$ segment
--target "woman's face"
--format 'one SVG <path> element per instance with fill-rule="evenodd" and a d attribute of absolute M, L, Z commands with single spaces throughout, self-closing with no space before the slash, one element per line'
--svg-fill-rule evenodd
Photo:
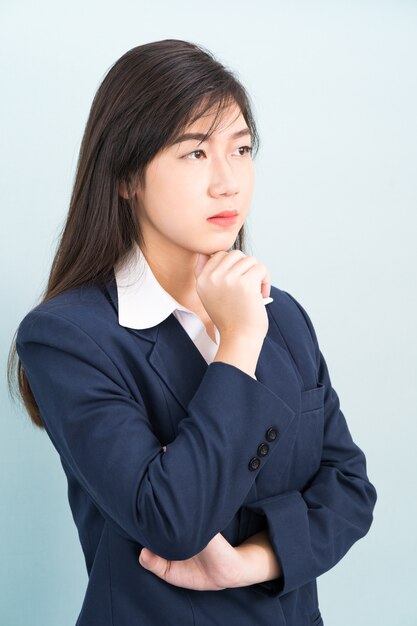
<path fill-rule="evenodd" d="M 220 123 L 216 130 L 206 142 L 197 145 L 201 138 L 195 139 L 185 138 L 161 151 L 149 164 L 146 173 L 144 191 L 139 186 L 136 190 L 138 217 L 145 244 L 151 249 L 173 249 L 179 247 L 191 252 L 201 252 L 208 254 L 229 249 L 233 244 L 248 214 L 254 187 L 254 165 L 251 154 L 251 135 L 238 106 L 223 110 Z M 207 218 L 225 210 L 239 211 L 234 225 L 224 226 L 209 222 Z M 213 119 L 211 114 L 201 118 L 186 129 L 186 133 L 206 133 Z M 240 136 L 232 137 L 240 131 L 248 131 Z"/>

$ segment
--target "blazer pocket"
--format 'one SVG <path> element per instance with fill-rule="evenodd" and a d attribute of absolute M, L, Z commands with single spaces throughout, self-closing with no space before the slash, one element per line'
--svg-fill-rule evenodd
<path fill-rule="evenodd" d="M 290 472 L 292 488 L 301 488 L 316 473 L 319 468 L 321 460 L 323 441 L 324 419 L 324 398 L 325 386 L 319 382 L 316 387 L 301 391 L 300 412 L 299 425 L 296 440 L 293 459 L 291 466 Z"/>
<path fill-rule="evenodd" d="M 325 385 L 319 382 L 316 387 L 306 390 L 301 391 L 300 413 L 305 413 L 310 411 L 319 410 L 324 407 L 324 397 Z"/>

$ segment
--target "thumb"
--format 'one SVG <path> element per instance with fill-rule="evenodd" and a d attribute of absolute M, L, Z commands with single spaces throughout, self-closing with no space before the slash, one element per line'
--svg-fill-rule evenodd
<path fill-rule="evenodd" d="M 262 297 L 265 298 L 270 297 L 271 285 L 271 281 L 266 279 L 264 283 L 263 281 L 261 285 L 261 289 Z"/>
<path fill-rule="evenodd" d="M 209 259 L 209 255 L 204 254 L 202 253 L 198 253 L 198 256 L 194 271 L 197 278 L 200 274 L 208 259 Z"/>
<path fill-rule="evenodd" d="M 139 563 L 144 567 L 150 569 L 155 565 L 155 560 L 156 562 L 159 557 L 154 553 L 150 550 L 144 547 L 141 551 L 139 555 Z"/>

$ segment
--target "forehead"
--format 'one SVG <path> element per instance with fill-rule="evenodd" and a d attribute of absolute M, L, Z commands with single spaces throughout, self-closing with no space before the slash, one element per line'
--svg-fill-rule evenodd
<path fill-rule="evenodd" d="M 230 128 L 246 126 L 246 123 L 243 115 L 237 104 L 232 104 L 219 111 L 217 119 L 215 119 L 217 111 L 213 109 L 207 112 L 197 120 L 189 124 L 185 128 L 186 132 L 207 132 L 215 121 L 215 128 L 213 133 L 220 134 L 225 133 Z"/>
<path fill-rule="evenodd" d="M 219 112 L 218 118 L 214 117 L 216 113 L 211 112 L 203 116 L 191 124 L 185 127 L 184 131 L 174 137 L 169 145 L 179 148 L 180 144 L 190 141 L 202 143 L 206 141 L 210 143 L 217 140 L 229 142 L 244 137 L 251 137 L 251 132 L 239 108 L 235 107 L 230 107 Z M 210 132 L 208 137 L 205 135 Z"/>

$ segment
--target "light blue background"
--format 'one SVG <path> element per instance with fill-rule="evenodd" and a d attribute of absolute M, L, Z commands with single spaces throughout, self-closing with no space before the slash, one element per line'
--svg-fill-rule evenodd
<path fill-rule="evenodd" d="M 338 565 L 318 579 L 320 605 L 326 626 L 417 625 L 416 588 L 416 419 L 416 242 L 417 88 L 417 2 L 391 1 L 278 2 L 274 1 L 147 2 L 120 1 L 1 2 L 1 222 L 2 300 L 0 332 L 3 372 L 1 388 L 0 491 L 0 622 L 6 626 L 74 626 L 87 583 L 83 556 L 67 500 L 65 475 L 48 436 L 33 427 L 20 407 L 11 403 L 6 393 L 5 364 L 12 336 L 25 313 L 36 304 L 44 287 L 68 206 L 81 137 L 94 93 L 108 68 L 128 49 L 143 43 L 166 38 L 188 39 L 206 46 L 242 80 L 252 97 L 262 142 L 256 162 L 256 190 L 248 223 L 251 253 L 268 266 L 273 284 L 292 293 L 310 314 L 353 437 L 366 453 L 369 476 L 379 492 L 374 522 L 367 537 L 356 543 Z"/>

